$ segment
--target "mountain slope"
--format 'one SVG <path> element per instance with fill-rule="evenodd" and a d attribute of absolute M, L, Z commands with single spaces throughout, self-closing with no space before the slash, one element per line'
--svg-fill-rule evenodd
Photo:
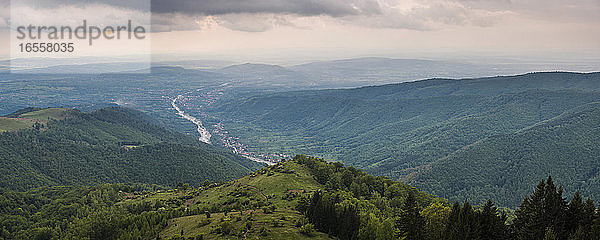
<path fill-rule="evenodd" d="M 434 197 L 402 183 L 379 177 L 374 177 L 351 167 L 344 167 L 338 163 L 327 163 L 321 159 L 297 155 L 294 159 L 264 168 L 239 179 L 222 183 L 206 183 L 202 187 L 192 188 L 184 184 L 175 189 L 166 189 L 154 186 L 140 185 L 106 184 L 96 186 L 70 187 L 47 187 L 20 192 L 0 188 L 0 222 L 3 226 L 0 236 L 6 239 L 50 238 L 67 239 L 182 239 L 233 239 L 335 239 L 322 232 L 303 227 L 309 224 L 300 208 L 315 194 L 327 193 L 338 194 L 338 199 L 344 199 L 337 208 L 350 204 L 360 208 L 360 220 L 365 219 L 365 211 L 377 211 L 377 215 L 387 215 L 396 214 L 409 194 L 413 194 L 418 205 L 422 207 L 431 205 L 441 207 L 448 204 L 446 200 Z M 377 210 L 388 207 L 388 211 Z M 353 227 L 364 227 L 364 223 Z"/>
<path fill-rule="evenodd" d="M 199 186 L 206 179 L 217 181 L 243 176 L 260 165 L 227 152 L 205 144 L 198 143 L 191 137 L 165 129 L 153 123 L 143 113 L 123 108 L 107 108 L 89 113 L 85 113 L 70 109 L 45 109 L 23 113 L 13 119 L 42 119 L 37 127 L 18 131 L 0 133 L 0 187 L 15 189 L 25 189 L 42 186 L 123 182 L 139 182 L 152 184 L 173 185 L 184 182 Z"/>
<path fill-rule="evenodd" d="M 396 179 L 405 179 L 426 168 L 440 159 L 464 147 L 489 137 L 515 133 L 529 127 L 554 118 L 568 111 L 587 104 L 600 101 L 600 73 L 586 74 L 554 72 L 550 73 L 536 73 L 514 76 L 456 80 L 446 79 L 435 79 L 406 83 L 350 89 L 285 92 L 230 99 L 210 109 L 211 113 L 222 119 L 222 126 L 233 136 L 240 137 L 242 143 L 248 146 L 249 151 L 261 153 L 280 153 L 290 155 L 306 153 L 335 161 L 340 161 L 365 170 L 371 174 L 387 176 Z M 452 178 L 458 171 L 439 172 L 440 177 Z M 562 181 L 565 185 L 577 184 L 573 178 Z M 454 199 L 451 193 L 444 192 L 445 196 Z M 426 188 L 435 193 L 440 189 Z M 499 198 L 500 203 L 507 203 L 504 198 Z M 536 182 L 542 176 L 536 176 Z M 514 206 L 515 200 L 509 203 Z"/>
<path fill-rule="evenodd" d="M 600 100 L 600 93 L 596 91 L 584 91 L 599 88 L 600 74 L 571 74 L 559 73 L 549 74 L 542 73 L 512 77 L 466 80 L 429 80 L 420 82 L 345 90 L 308 91 L 267 94 L 230 101 L 212 109 L 213 113 L 223 119 L 227 130 L 238 136 L 255 152 L 284 153 L 290 155 L 306 153 L 344 162 L 363 168 L 374 174 L 380 174 L 396 178 L 410 173 L 407 169 L 426 164 L 487 136 L 513 132 L 551 118 L 580 105 Z M 506 85 L 500 90 L 493 90 L 502 84 Z M 491 89 L 481 89 L 488 84 Z"/>
<path fill-rule="evenodd" d="M 551 175 L 564 185 L 566 192 L 580 191 L 583 195 L 598 198 L 600 194 L 600 144 L 600 103 L 593 103 L 582 106 L 536 125 L 514 133 L 489 137 L 468 146 L 436 162 L 420 172 L 409 183 L 437 195 L 447 197 L 452 200 L 463 199 L 469 199 L 476 202 L 481 202 L 491 198 L 508 206 L 515 207 L 529 191 L 529 187 L 546 176 Z"/>

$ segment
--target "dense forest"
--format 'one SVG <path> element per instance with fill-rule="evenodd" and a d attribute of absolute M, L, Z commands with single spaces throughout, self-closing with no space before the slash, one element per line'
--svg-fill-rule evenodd
<path fill-rule="evenodd" d="M 424 190 L 455 200 L 469 200 L 481 205 L 488 198 L 496 199 L 500 205 L 516 207 L 531 185 L 551 173 L 565 186 L 565 190 L 571 194 L 578 189 L 595 198 L 600 196 L 599 188 L 594 187 L 596 174 L 588 166 L 597 164 L 598 148 L 581 147 L 568 151 L 554 151 L 549 158 L 544 157 L 552 146 L 566 147 L 571 139 L 566 136 L 557 138 L 552 131 L 527 130 L 565 115 L 575 109 L 586 111 L 600 101 L 600 73 L 580 74 L 576 73 L 548 72 L 514 76 L 468 79 L 434 79 L 405 83 L 350 89 L 266 93 L 229 99 L 212 107 L 210 113 L 220 117 L 223 125 L 232 135 L 237 136 L 255 152 L 294 154 L 306 154 L 344 163 L 363 169 L 372 174 L 385 176 L 417 185 Z M 526 151 L 522 148 L 488 148 L 495 156 L 482 152 L 478 156 L 454 153 L 479 143 L 483 146 L 533 146 Z M 596 126 L 592 124 L 579 124 L 577 141 L 588 143 L 594 142 Z M 455 171 L 442 171 L 446 161 L 477 163 L 476 168 L 464 168 L 472 164 L 457 164 Z M 475 177 L 464 186 L 457 182 L 448 181 L 450 188 L 444 185 L 446 179 L 462 179 L 465 175 Z M 536 136 L 518 140 L 520 144 L 513 144 L 511 136 L 521 136 L 523 132 L 535 132 Z M 516 168 L 526 172 L 526 179 L 521 179 L 522 174 L 498 174 Z M 532 163 L 538 162 L 541 158 L 545 159 L 544 168 L 532 167 Z M 600 117 L 592 112 L 585 116 L 591 123 Z M 498 169 L 498 164 L 508 164 L 508 168 Z M 561 164 L 570 166 L 570 170 L 565 172 Z M 578 124 L 565 121 L 564 124 Z M 482 181 L 484 175 L 490 175 Z"/>
<path fill-rule="evenodd" d="M 538 173 L 546 173 L 557 177 L 563 184 L 565 191 L 572 193 L 578 190 L 583 194 L 596 199 L 600 199 L 600 171 L 599 167 L 600 159 L 600 103 L 593 103 L 576 108 L 549 120 L 515 133 L 489 137 L 462 149 L 431 165 L 430 169 L 417 174 L 409 183 L 414 186 L 439 196 L 443 196 L 452 200 L 463 199 L 479 202 L 491 198 L 504 203 L 504 206 L 515 207 L 529 191 L 531 185 L 538 181 Z M 460 172 L 460 174 L 448 175 L 447 172 Z"/>
<path fill-rule="evenodd" d="M 593 200 L 576 193 L 567 201 L 561 186 L 557 187 L 551 177 L 541 180 L 515 211 L 499 208 L 490 200 L 481 205 L 472 205 L 468 202 L 450 204 L 447 200 L 435 197 L 404 184 L 382 177 L 371 176 L 352 167 L 345 167 L 339 163 L 328 163 L 321 159 L 300 155 L 291 160 L 264 168 L 240 179 L 223 183 L 207 183 L 195 189 L 184 183 L 175 188 L 145 185 L 108 184 L 86 187 L 44 187 L 21 192 L 5 189 L 0 189 L 0 222 L 2 226 L 1 238 L 6 239 L 313 239 L 540 239 L 600 239 L 600 214 Z"/>
<path fill-rule="evenodd" d="M 499 210 L 491 199 L 479 206 L 472 206 L 467 200 L 463 203 L 455 202 L 451 207 L 445 201 L 423 201 L 414 189 L 404 194 L 394 193 L 394 182 L 384 178 L 373 178 L 369 181 L 360 181 L 362 177 L 354 175 L 353 180 L 337 182 L 336 176 L 344 176 L 350 168 L 339 168 L 334 164 L 326 163 L 314 158 L 296 157 L 301 162 L 308 162 L 307 166 L 317 173 L 329 172 L 326 191 L 318 191 L 302 200 L 298 207 L 308 218 L 315 228 L 343 239 L 496 239 L 600 239 L 600 211 L 596 209 L 594 201 L 589 198 L 585 199 L 576 191 L 569 202 L 563 195 L 562 186 L 557 187 L 550 176 L 547 180 L 541 180 L 535 188 L 534 192 L 527 196 L 509 219 L 506 211 Z M 355 184 L 364 186 L 372 191 L 366 191 Z"/>
<path fill-rule="evenodd" d="M 16 119 L 35 118 L 37 122 L 30 128 L 0 133 L 0 187 L 16 190 L 24 190 L 43 186 L 95 184 L 104 183 L 142 183 L 174 186 L 183 181 L 198 187 L 206 180 L 215 181 L 228 180 L 246 175 L 261 165 L 206 144 L 199 143 L 192 137 L 168 130 L 154 123 L 140 112 L 123 108 L 113 107 L 86 113 L 70 109 L 31 109 L 22 111 Z"/>

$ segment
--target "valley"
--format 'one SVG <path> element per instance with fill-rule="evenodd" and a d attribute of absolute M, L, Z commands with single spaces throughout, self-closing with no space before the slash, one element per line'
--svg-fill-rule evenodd
<path fill-rule="evenodd" d="M 286 237 L 327 239 L 327 235 L 344 238 L 347 227 L 358 237 L 370 221 L 374 231 L 400 230 L 402 226 L 390 223 L 406 217 L 382 212 L 397 211 L 407 204 L 407 188 L 423 191 L 418 209 L 436 208 L 440 211 L 452 212 L 451 202 L 460 202 L 458 209 L 475 208 L 474 215 L 482 214 L 489 198 L 499 206 L 495 215 L 505 228 L 518 216 L 514 209 L 525 209 L 523 201 L 537 182 L 550 176 L 562 184 L 560 188 L 568 197 L 577 194 L 596 199 L 600 197 L 597 166 L 600 153 L 597 145 L 600 93 L 600 74 L 594 73 L 545 72 L 510 76 L 457 79 L 436 78 L 393 84 L 330 88 L 294 70 L 276 66 L 243 64 L 212 71 L 156 66 L 150 76 L 127 74 L 90 76 L 25 76 L 10 80 L 2 99 L 14 98 L 14 103 L 0 102 L 5 115 L 0 119 L 1 165 L 0 188 L 18 196 L 32 190 L 84 185 L 102 189 L 105 183 L 125 194 L 115 195 L 108 205 L 91 210 L 85 222 L 66 222 L 60 229 L 101 222 L 100 211 L 111 209 L 119 214 L 147 214 L 156 218 L 151 229 L 139 227 L 140 234 L 165 239 L 181 236 L 220 239 L 232 236 L 260 239 L 278 239 Z M 333 226 L 319 220 L 344 215 L 363 224 Z M 303 201 L 321 201 L 314 196 L 323 197 L 319 210 L 303 210 Z M 9 234 L 34 234 L 41 229 L 11 229 Z M 346 207 L 346 212 L 327 212 L 327 204 Z M 113 234 L 120 236 L 139 233 L 119 230 Z M 118 87 L 106 83 L 123 81 L 130 79 Z M 23 85 L 30 85 L 30 90 L 14 91 Z M 294 80 L 281 87 L 281 78 Z M 220 220 L 209 220 L 206 211 Z M 560 234 L 573 234 L 573 228 Z M 45 92 L 29 98 L 33 92 Z M 33 105 L 38 108 L 16 108 Z"/>
<path fill-rule="evenodd" d="M 498 135 L 510 135 L 554 118 L 574 108 L 588 108 L 600 100 L 598 74 L 552 73 L 533 73 L 515 76 L 472 79 L 434 79 L 398 84 L 349 89 L 317 90 L 257 94 L 226 99 L 207 108 L 209 114 L 220 119 L 219 124 L 228 126 L 228 132 L 239 137 L 240 141 L 254 151 L 292 155 L 304 153 L 356 166 L 370 173 L 402 180 L 455 201 L 469 199 L 478 203 L 483 203 L 487 197 L 497 199 L 501 204 L 515 207 L 526 193 L 526 186 L 533 184 L 545 175 L 565 176 L 559 167 L 537 168 L 533 166 L 525 167 L 526 171 L 539 170 L 526 178 L 507 179 L 496 174 L 487 179 L 500 179 L 486 184 L 501 185 L 498 189 L 483 194 L 475 190 L 461 189 L 467 183 L 455 183 L 458 188 L 442 187 L 441 183 L 449 183 L 448 178 L 458 178 L 469 169 L 446 172 L 442 166 L 435 175 L 430 173 L 437 165 L 465 147 Z M 595 175 L 567 174 L 569 179 L 579 179 L 565 182 L 567 192 L 581 191 L 594 197 L 600 194 L 591 187 L 596 181 Z M 512 157 L 513 164 L 540 161 L 515 153 L 519 157 Z M 538 145 L 559 141 L 550 136 L 539 138 L 529 144 Z M 573 162 L 581 159 L 571 159 L 569 154 L 557 154 L 556 161 Z M 584 162 L 593 165 L 598 161 L 589 155 Z M 508 197 L 501 196 L 503 191 L 520 191 Z M 472 173 L 476 176 L 487 166 L 481 166 Z M 578 165 L 577 171 L 587 171 L 583 165 Z M 587 131 L 585 138 L 591 138 L 593 131 Z M 503 184 L 514 181 L 518 182 L 511 186 Z M 452 166 L 468 167 L 456 162 Z M 484 185 L 478 185 L 468 188 L 480 188 Z M 420 176 L 429 176 L 423 181 Z M 496 172 L 511 171 L 503 169 Z"/>

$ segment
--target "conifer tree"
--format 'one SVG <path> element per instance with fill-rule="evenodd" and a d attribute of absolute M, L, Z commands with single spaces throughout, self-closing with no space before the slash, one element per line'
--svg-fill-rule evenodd
<path fill-rule="evenodd" d="M 596 240 L 600 240 L 600 204 L 599 204 L 597 209 L 594 215 L 595 215 L 593 220 L 590 233 L 591 239 Z"/>
<path fill-rule="evenodd" d="M 583 219 L 585 215 L 584 210 L 584 205 L 583 200 L 579 192 L 580 191 L 576 191 L 571 201 L 568 206 L 566 217 L 567 221 L 566 231 L 570 233 L 574 233 L 578 228 L 584 225 Z"/>
<path fill-rule="evenodd" d="M 460 239 L 472 239 L 476 238 L 476 232 L 478 228 L 475 213 L 472 207 L 468 201 L 466 201 L 463 205 L 459 215 L 459 223 L 464 237 Z"/>
<path fill-rule="evenodd" d="M 399 221 L 399 227 L 402 235 L 400 236 L 404 239 L 409 240 L 420 240 L 425 238 L 424 228 L 425 224 L 425 219 L 419 214 L 420 210 L 416 198 L 414 191 L 409 191 L 408 195 L 406 199 L 402 208 L 402 214 Z"/>
<path fill-rule="evenodd" d="M 456 202 L 453 205 L 452 209 L 448 218 L 448 223 L 446 227 L 445 233 L 446 239 L 451 240 L 458 239 L 462 239 L 462 232 L 460 228 L 459 217 L 461 209 L 460 203 Z"/>
<path fill-rule="evenodd" d="M 546 235 L 548 229 L 552 229 L 552 234 L 561 239 L 565 239 L 569 236 L 565 228 L 566 220 L 567 201 L 562 196 L 562 187 L 556 188 L 550 176 L 547 181 L 541 180 L 532 194 L 524 199 L 522 203 L 516 212 L 516 217 L 514 225 L 518 239 L 543 239 Z"/>
<path fill-rule="evenodd" d="M 478 239 L 485 240 L 506 239 L 508 234 L 507 228 L 505 224 L 506 219 L 506 215 L 499 215 L 497 209 L 492 201 L 488 200 L 477 214 L 478 218 L 478 229 L 477 231 Z"/>

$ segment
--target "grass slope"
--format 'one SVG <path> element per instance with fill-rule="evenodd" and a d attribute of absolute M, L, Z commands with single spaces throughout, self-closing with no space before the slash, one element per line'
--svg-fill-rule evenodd
<path fill-rule="evenodd" d="M 31 119 L 40 120 L 50 120 L 48 119 L 57 120 L 61 120 L 72 115 L 75 110 L 74 109 L 60 108 L 46 108 L 48 109 L 43 109 L 35 111 L 24 113 L 19 115 L 19 118 Z"/>
<path fill-rule="evenodd" d="M 23 129 L 31 129 L 35 123 L 45 123 L 49 120 L 60 120 L 65 118 L 71 115 L 72 109 L 58 108 L 39 109 L 33 108 L 27 108 L 4 117 L 0 117 L 0 132 L 16 131 Z"/>
<path fill-rule="evenodd" d="M 161 237 L 167 239 L 176 234 L 180 234 L 182 228 L 185 236 L 193 236 L 204 232 L 205 239 L 220 239 L 225 238 L 222 233 L 216 232 L 223 219 L 231 221 L 234 229 L 242 229 L 245 223 L 242 219 L 249 217 L 254 218 L 254 227 L 257 231 L 246 235 L 246 239 L 308 239 L 309 237 L 300 233 L 295 225 L 302 215 L 295 209 L 298 199 L 295 195 L 304 195 L 325 187 L 317 182 L 312 173 L 304 166 L 293 161 L 289 161 L 284 163 L 262 169 L 252 174 L 231 182 L 204 190 L 192 198 L 185 201 L 187 203 L 218 207 L 227 210 L 227 216 L 223 212 L 211 215 L 212 221 L 207 222 L 205 214 L 193 216 L 177 218 L 170 221 L 168 226 L 161 233 Z M 327 234 L 319 233 L 312 238 L 317 239 L 328 239 Z M 275 207 L 272 213 L 263 211 L 270 205 Z M 253 208 L 258 210 L 249 210 L 239 211 L 248 208 Z"/>
<path fill-rule="evenodd" d="M 0 117 L 0 132 L 14 131 L 22 129 L 27 129 L 32 127 L 34 123 L 34 121 L 32 121 L 24 119 L 18 119 L 10 118 Z"/>
<path fill-rule="evenodd" d="M 3 227 L 0 238 L 5 239 L 332 239 L 326 234 L 318 231 L 302 232 L 300 227 L 309 221 L 298 209 L 316 192 L 336 192 L 349 201 L 371 210 L 392 205 L 401 205 L 409 192 L 415 193 L 419 205 L 424 206 L 434 203 L 448 205 L 446 200 L 434 197 L 404 184 L 379 177 L 374 177 L 351 167 L 344 167 L 338 163 L 327 163 L 321 159 L 297 155 L 294 159 L 261 169 L 247 176 L 227 182 L 213 183 L 207 182 L 201 187 L 195 188 L 183 183 L 176 188 L 165 188 L 160 186 L 144 184 L 125 185 L 121 184 L 104 184 L 95 186 L 43 187 L 20 192 L 0 188 L 0 222 Z M 357 188 L 339 191 L 346 183 Z M 384 212 L 379 214 L 393 214 L 397 209 Z M 358 198 L 346 198 L 353 194 Z M 376 206 L 369 201 L 380 203 Z"/>

